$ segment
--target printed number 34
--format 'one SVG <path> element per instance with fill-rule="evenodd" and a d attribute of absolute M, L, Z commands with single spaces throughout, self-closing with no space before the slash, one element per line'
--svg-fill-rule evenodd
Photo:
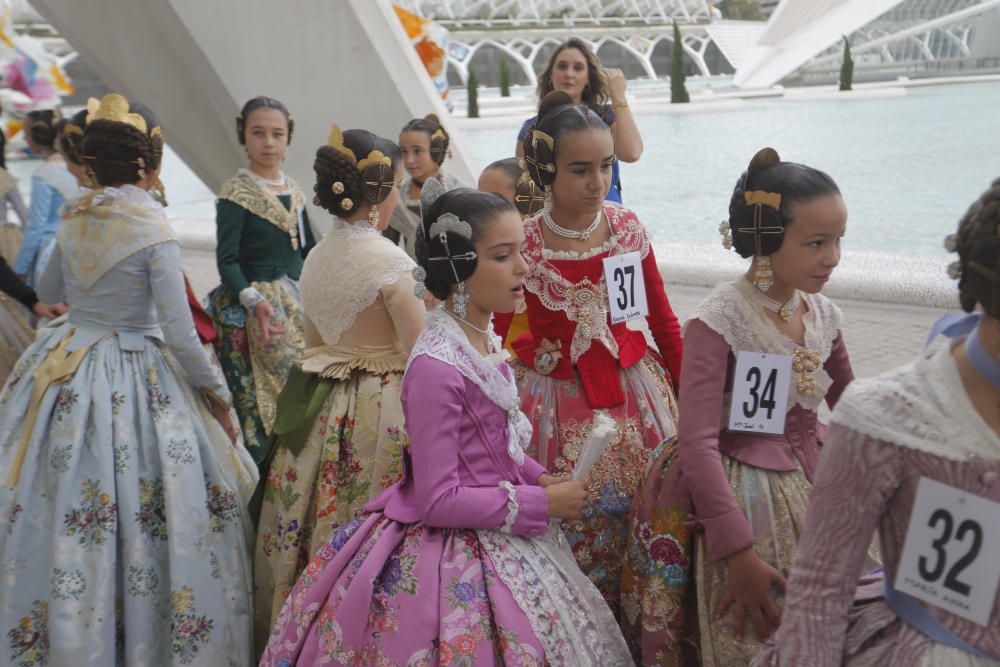
<path fill-rule="evenodd" d="M 771 369 L 761 391 L 762 372 L 758 367 L 753 366 L 747 371 L 746 382 L 752 382 L 749 391 L 752 402 L 744 401 L 742 407 L 745 418 L 754 418 L 760 408 L 767 410 L 767 419 L 771 419 L 776 404 L 775 397 L 775 387 L 778 373 L 777 369 Z"/>

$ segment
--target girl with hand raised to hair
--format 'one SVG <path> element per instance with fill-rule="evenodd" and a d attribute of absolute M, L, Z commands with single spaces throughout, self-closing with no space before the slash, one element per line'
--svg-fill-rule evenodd
<path fill-rule="evenodd" d="M 424 213 L 417 245 L 420 281 L 445 305 L 429 314 L 427 327 L 413 347 L 403 383 L 402 401 L 410 443 L 404 454 L 404 478 L 366 506 L 367 513 L 343 526 L 314 556 L 286 600 L 261 662 L 263 666 L 386 664 L 573 665 L 614 666 L 631 664 L 629 653 L 604 600 L 580 570 L 555 529 L 549 536 L 549 518 L 574 519 L 584 508 L 583 484 L 550 477 L 525 451 L 532 426 L 520 411 L 517 390 L 498 337 L 490 330 L 493 312 L 510 312 L 521 297 L 527 267 L 522 257 L 523 225 L 514 207 L 497 195 L 460 188 L 443 193 L 440 185 L 429 181 L 423 190 Z"/>
<path fill-rule="evenodd" d="M 236 120 L 237 139 L 245 147 L 249 164 L 223 185 L 217 203 L 217 265 L 222 284 L 209 294 L 209 310 L 219 334 L 218 357 L 233 395 L 247 447 L 259 464 L 263 457 L 263 448 L 275 418 L 276 400 L 292 365 L 299 361 L 303 346 L 303 324 L 298 282 L 303 262 L 315 242 L 305 209 L 306 199 L 298 185 L 281 170 L 295 125 L 283 103 L 269 97 L 255 97 L 245 104 Z"/>
<path fill-rule="evenodd" d="M 569 95 L 557 90 L 544 99 L 524 155 L 530 176 L 547 197 L 541 212 L 526 220 L 524 253 L 530 268 L 525 279 L 528 332 L 511 342 L 516 358 L 513 363 L 524 407 L 534 426 L 530 452 L 552 471 L 567 474 L 573 469 L 599 410 L 616 422 L 617 434 L 586 479 L 589 506 L 581 518 L 562 525 L 577 559 L 617 613 L 629 509 L 655 447 L 675 434 L 676 408 L 673 387 L 680 377 L 681 344 L 679 324 L 668 302 L 648 231 L 632 211 L 604 199 L 616 158 L 611 132 L 603 121 L 586 106 L 573 104 Z M 643 334 L 628 327 L 626 321 L 645 316 L 659 351 L 651 350 Z M 498 330 L 506 334 L 512 317 L 505 314 L 497 317 Z M 619 270 L 605 270 L 607 261 Z"/>
<path fill-rule="evenodd" d="M 730 200 L 729 219 L 720 225 L 724 245 L 753 260 L 745 276 L 715 287 L 685 326 L 678 437 L 664 448 L 651 467 L 632 520 L 624 588 L 626 631 L 638 660 L 649 665 L 693 665 L 699 645 L 703 667 L 747 665 L 780 618 L 781 596 L 795 553 L 824 434 L 817 413 L 823 400 L 833 407 L 853 376 L 842 334 L 841 310 L 820 293 L 840 259 L 840 241 L 846 230 L 847 211 L 836 184 L 826 173 L 800 164 L 782 161 L 772 148 L 759 150 L 738 182 Z M 764 353 L 768 355 L 783 371 L 760 365 Z"/>
<path fill-rule="evenodd" d="M 570 96 L 572 103 L 586 106 L 598 116 L 610 129 L 618 158 L 612 166 L 610 186 L 605 196 L 610 201 L 622 203 L 619 161 L 629 163 L 638 162 L 643 150 L 643 143 L 625 94 L 627 82 L 622 71 L 616 68 L 603 68 L 599 59 L 587 43 L 577 38 L 571 38 L 556 48 L 545 69 L 538 77 L 537 91 L 539 104 L 553 91 L 561 91 Z M 531 127 L 537 124 L 540 115 L 530 118 L 524 122 L 517 138 L 516 152 L 517 158 L 523 158 L 531 138 Z"/>

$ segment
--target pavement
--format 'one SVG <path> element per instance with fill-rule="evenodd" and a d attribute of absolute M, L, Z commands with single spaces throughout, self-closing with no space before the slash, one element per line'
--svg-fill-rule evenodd
<path fill-rule="evenodd" d="M 922 349 L 928 332 L 935 321 L 948 311 L 942 308 L 869 302 L 837 298 L 836 302 L 845 314 L 844 336 L 856 377 L 871 377 L 913 360 Z M 184 267 L 197 295 L 202 298 L 219 283 L 214 251 L 184 248 Z M 710 288 L 672 283 L 668 280 L 666 284 L 667 295 L 679 319 L 683 322 L 692 315 L 698 303 L 708 295 Z"/>

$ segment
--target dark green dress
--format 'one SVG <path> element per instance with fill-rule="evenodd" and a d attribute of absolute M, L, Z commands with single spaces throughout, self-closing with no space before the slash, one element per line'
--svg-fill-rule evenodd
<path fill-rule="evenodd" d="M 243 169 L 222 187 L 217 204 L 217 264 L 222 284 L 209 295 L 209 311 L 219 334 L 217 353 L 233 398 L 248 450 L 259 463 L 263 445 L 273 423 L 275 402 L 291 366 L 298 361 L 303 345 L 303 326 L 298 281 L 305 256 L 315 243 L 304 208 L 304 194 L 289 178 L 292 194 L 274 195 L 266 191 Z M 285 332 L 266 343 L 261 342 L 255 314 L 241 305 L 239 292 L 251 287 L 255 288 L 271 305 L 275 312 L 274 321 L 284 327 Z M 301 224 L 295 211 L 301 211 Z"/>

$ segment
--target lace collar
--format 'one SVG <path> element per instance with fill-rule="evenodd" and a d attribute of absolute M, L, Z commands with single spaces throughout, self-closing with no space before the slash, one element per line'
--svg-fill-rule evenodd
<path fill-rule="evenodd" d="M 525 288 L 537 296 L 545 308 L 551 311 L 562 311 L 575 326 L 570 349 L 570 359 L 575 364 L 590 348 L 595 341 L 603 345 L 617 359 L 619 349 L 609 324 L 607 285 L 602 271 L 596 283 L 586 278 L 575 284 L 566 279 L 550 262 L 543 241 L 541 229 L 541 212 L 525 222 L 525 240 L 524 252 L 529 264 L 529 271 L 525 279 Z M 605 202 L 604 211 L 608 219 L 612 235 L 609 255 L 619 255 L 635 251 L 644 259 L 650 251 L 650 241 L 648 233 L 633 212 L 617 204 Z"/>
<path fill-rule="evenodd" d="M 854 381 L 844 392 L 833 413 L 832 421 L 866 436 L 951 460 L 964 461 L 977 458 L 1000 459 L 1000 438 L 983 420 L 967 394 L 952 354 L 953 346 L 960 343 L 959 339 L 927 356 L 874 378 Z"/>
<path fill-rule="evenodd" d="M 106 201 L 125 201 L 152 209 L 161 209 L 164 207 L 144 189 L 133 184 L 126 184 L 119 187 L 106 187 L 93 191 L 94 195 L 91 204 L 96 205 Z"/>
<path fill-rule="evenodd" d="M 507 414 L 508 434 L 507 453 L 519 466 L 524 464 L 524 450 L 529 444 L 532 431 L 531 423 L 521 410 L 520 399 L 514 379 L 505 375 L 498 366 L 510 356 L 503 351 L 501 339 L 493 333 L 491 324 L 489 337 L 490 355 L 486 358 L 473 348 L 458 323 L 446 313 L 439 309 L 428 314 L 427 326 L 414 345 L 408 365 L 418 356 L 425 355 L 451 365 L 463 376 L 478 386 L 491 401 Z"/>
<path fill-rule="evenodd" d="M 306 260 L 301 273 L 301 292 L 304 309 L 326 343 L 333 346 L 353 326 L 357 317 L 362 311 L 376 302 L 382 289 L 397 282 L 411 272 L 415 264 L 406 254 L 366 222 L 351 224 L 335 216 L 332 229 L 312 250 Z"/>
<path fill-rule="evenodd" d="M 763 307 L 754 293 L 756 289 L 743 276 L 734 281 L 719 285 L 697 308 L 694 316 L 724 338 L 733 351 L 751 351 L 787 355 L 796 353 L 802 346 L 781 333 L 770 319 L 765 316 Z M 809 410 L 817 410 L 833 381 L 823 366 L 828 358 L 842 325 L 842 316 L 838 307 L 822 294 L 802 294 L 809 311 L 802 317 L 806 329 L 804 349 L 818 355 L 818 366 L 809 373 L 813 383 L 812 391 L 799 391 L 798 383 L 793 381 L 789 397 L 789 406 L 796 403 Z"/>

